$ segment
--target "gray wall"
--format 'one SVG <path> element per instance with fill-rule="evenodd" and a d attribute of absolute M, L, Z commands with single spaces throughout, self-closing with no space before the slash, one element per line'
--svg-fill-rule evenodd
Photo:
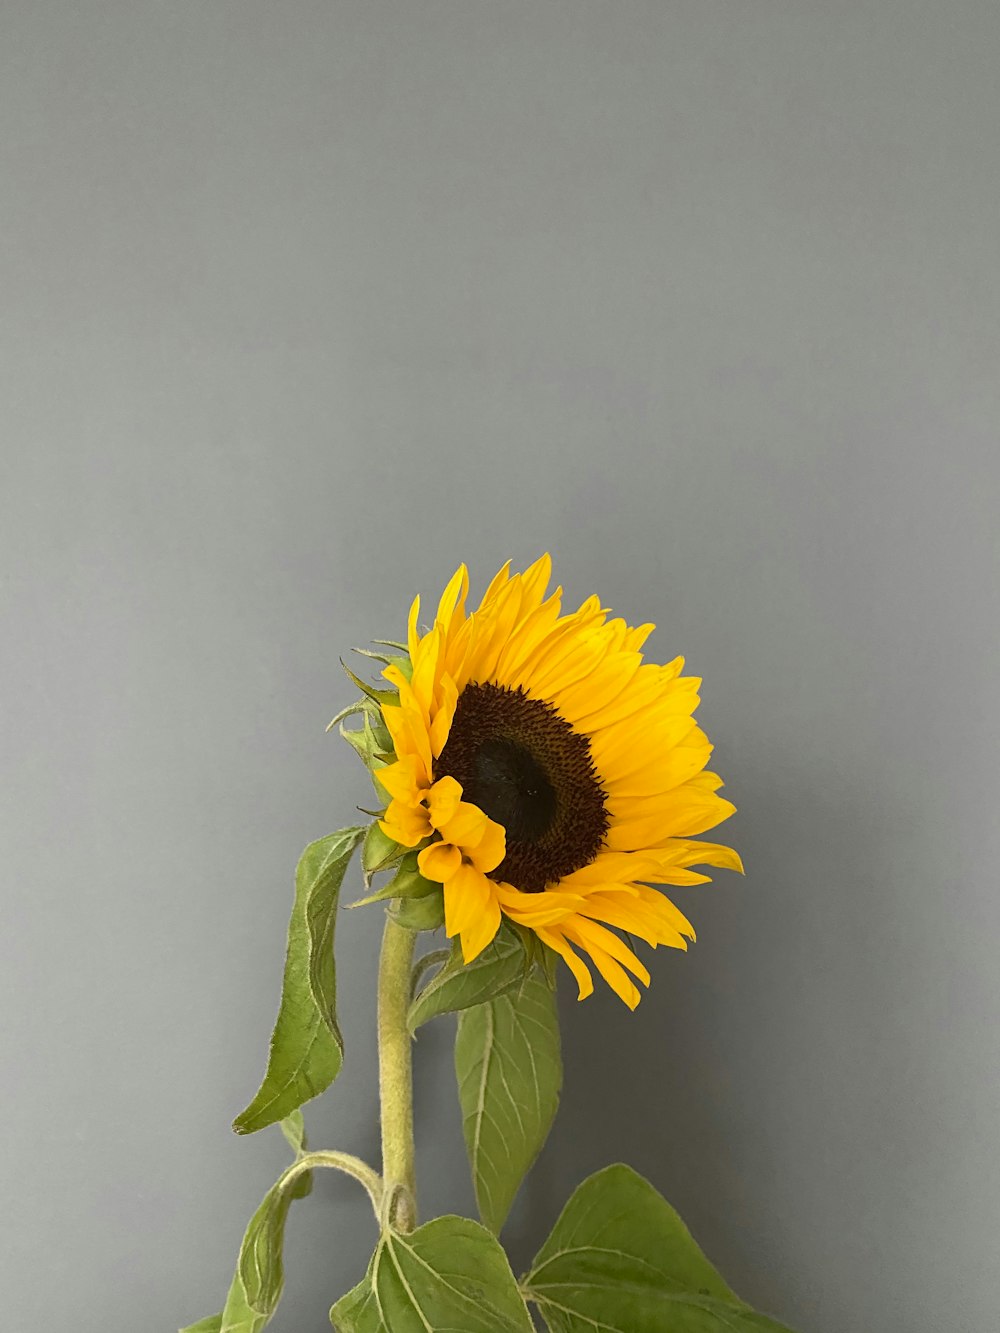
<path fill-rule="evenodd" d="M 1000 330 L 1000 10 L 993 1 L 570 3 L 5 0 L 0 21 L 3 446 L 3 1027 L 2 1274 L 6 1330 L 168 1331 L 220 1306 L 244 1222 L 286 1157 L 278 1132 L 236 1141 L 227 1125 L 256 1087 L 275 1010 L 293 865 L 305 842 L 351 820 L 365 775 L 323 725 L 352 694 L 336 663 L 343 649 L 400 630 L 413 591 L 433 595 L 461 558 L 482 584 L 507 555 L 525 563 L 549 547 L 571 600 L 595 590 L 620 613 L 660 624 L 650 649 L 662 659 L 683 651 L 707 684 L 702 715 L 740 814 L 728 828 L 750 871 L 677 896 L 700 930 L 690 955 L 658 954 L 653 989 L 634 1017 L 610 996 L 565 1005 L 566 1095 L 558 1129 L 513 1217 L 508 1241 L 523 1263 L 583 1173 L 624 1155 L 668 1194 L 739 1291 L 806 1333 L 962 1333 L 995 1328 L 1000 1210 L 997 533 Z M 359 1276 L 374 1237 L 364 1198 L 349 1182 L 325 1177 L 290 1225 L 288 1290 L 277 1333 L 321 1333 L 330 1301 Z M 314 1143 L 374 1153 L 373 978 L 379 923 L 375 910 L 344 916 L 338 945 L 348 1059 L 342 1082 L 307 1114 Z M 418 1043 L 418 1128 L 424 1213 L 470 1209 L 445 1023 Z"/>

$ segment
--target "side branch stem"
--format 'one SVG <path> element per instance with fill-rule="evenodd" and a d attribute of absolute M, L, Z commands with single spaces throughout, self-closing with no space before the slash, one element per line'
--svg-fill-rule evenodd
<path fill-rule="evenodd" d="M 351 1176 L 363 1185 L 371 1200 L 376 1217 L 380 1216 L 383 1200 L 383 1183 L 377 1172 L 361 1159 L 349 1154 L 337 1151 L 323 1150 L 301 1154 L 282 1176 L 282 1182 L 287 1185 L 304 1173 L 316 1167 L 333 1168 Z"/>
<path fill-rule="evenodd" d="M 416 1195 L 414 1153 L 411 1039 L 406 1021 L 411 985 L 411 970 L 416 937 L 415 932 L 401 925 L 387 914 L 380 961 L 378 988 L 378 1030 L 383 1178 L 390 1223 L 399 1231 L 410 1231 L 416 1224 Z"/>

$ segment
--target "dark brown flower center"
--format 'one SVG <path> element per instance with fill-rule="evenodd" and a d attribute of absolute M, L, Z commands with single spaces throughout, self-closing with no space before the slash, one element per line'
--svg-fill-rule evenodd
<path fill-rule="evenodd" d="M 506 856 L 490 877 L 529 892 L 538 892 L 594 860 L 609 826 L 604 793 L 595 771 L 587 738 L 573 730 L 552 704 L 529 697 L 523 690 L 471 683 L 460 695 L 447 742 L 434 765 L 434 777 L 453 776 L 463 787 L 464 796 L 506 829 Z"/>

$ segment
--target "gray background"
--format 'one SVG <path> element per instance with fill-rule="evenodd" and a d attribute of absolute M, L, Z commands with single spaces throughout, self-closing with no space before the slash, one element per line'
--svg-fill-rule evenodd
<path fill-rule="evenodd" d="M 242 1142 L 227 1127 L 259 1079 L 277 998 L 293 865 L 305 842 L 351 820 L 365 775 L 323 725 L 352 694 L 336 662 L 347 647 L 399 631 L 414 590 L 433 596 L 461 558 L 483 584 L 507 555 L 525 563 L 549 547 L 572 602 L 594 591 L 631 620 L 656 619 L 659 660 L 681 651 L 707 683 L 702 715 L 739 814 L 727 828 L 750 872 L 676 895 L 701 935 L 690 955 L 657 954 L 653 989 L 633 1017 L 610 995 L 564 1006 L 567 1077 L 562 1117 L 507 1232 L 515 1263 L 523 1264 L 582 1175 L 624 1155 L 669 1196 L 741 1294 L 807 1333 L 995 1330 L 1000 1213 L 997 528 L 1000 331 L 1000 8 L 984 3 L 696 1 L 682 3 L 4 2 L 0 22 L 3 446 L 3 1022 L 2 1277 L 5 1330 L 169 1330 L 220 1307 L 244 1223 L 287 1155 L 276 1130 Z M 321 1333 L 330 1301 L 360 1275 L 375 1234 L 359 1189 L 327 1174 L 292 1219 L 279 1333 Z M 349 1061 L 341 1082 L 307 1113 L 314 1143 L 374 1154 L 373 983 L 379 919 L 373 910 L 343 917 L 338 952 Z M 424 1214 L 470 1208 L 445 1021 L 418 1042 L 419 1172 Z"/>

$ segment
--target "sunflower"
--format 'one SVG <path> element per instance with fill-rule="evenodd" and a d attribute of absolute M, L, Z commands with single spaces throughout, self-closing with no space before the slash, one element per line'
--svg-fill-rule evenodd
<path fill-rule="evenodd" d="M 413 601 L 408 624 L 409 676 L 395 663 L 383 673 L 399 693 L 398 705 L 384 703 L 383 716 L 394 745 L 395 760 L 376 774 L 390 800 L 380 824 L 387 835 L 406 848 L 420 847 L 418 862 L 422 876 L 443 885 L 446 935 L 460 938 L 464 960 L 470 963 L 494 939 L 504 917 L 529 930 L 564 959 L 576 979 L 581 1000 L 594 991 L 586 957 L 628 1006 L 634 1009 L 650 974 L 622 935 L 685 950 L 696 933 L 683 914 L 654 884 L 689 885 L 708 881 L 693 865 L 743 870 L 738 853 L 721 845 L 692 839 L 733 814 L 734 806 L 716 793 L 723 782 L 705 769 L 713 747 L 693 719 L 700 680 L 682 675 L 683 657 L 664 665 L 643 662 L 641 648 L 654 626 L 630 627 L 589 597 L 575 613 L 561 613 L 561 588 L 547 595 L 552 563 L 546 554 L 523 573 L 511 574 L 509 561 L 493 580 L 476 610 L 467 613 L 468 573 L 462 565 L 445 588 L 431 629 L 419 630 L 420 598 Z"/>

